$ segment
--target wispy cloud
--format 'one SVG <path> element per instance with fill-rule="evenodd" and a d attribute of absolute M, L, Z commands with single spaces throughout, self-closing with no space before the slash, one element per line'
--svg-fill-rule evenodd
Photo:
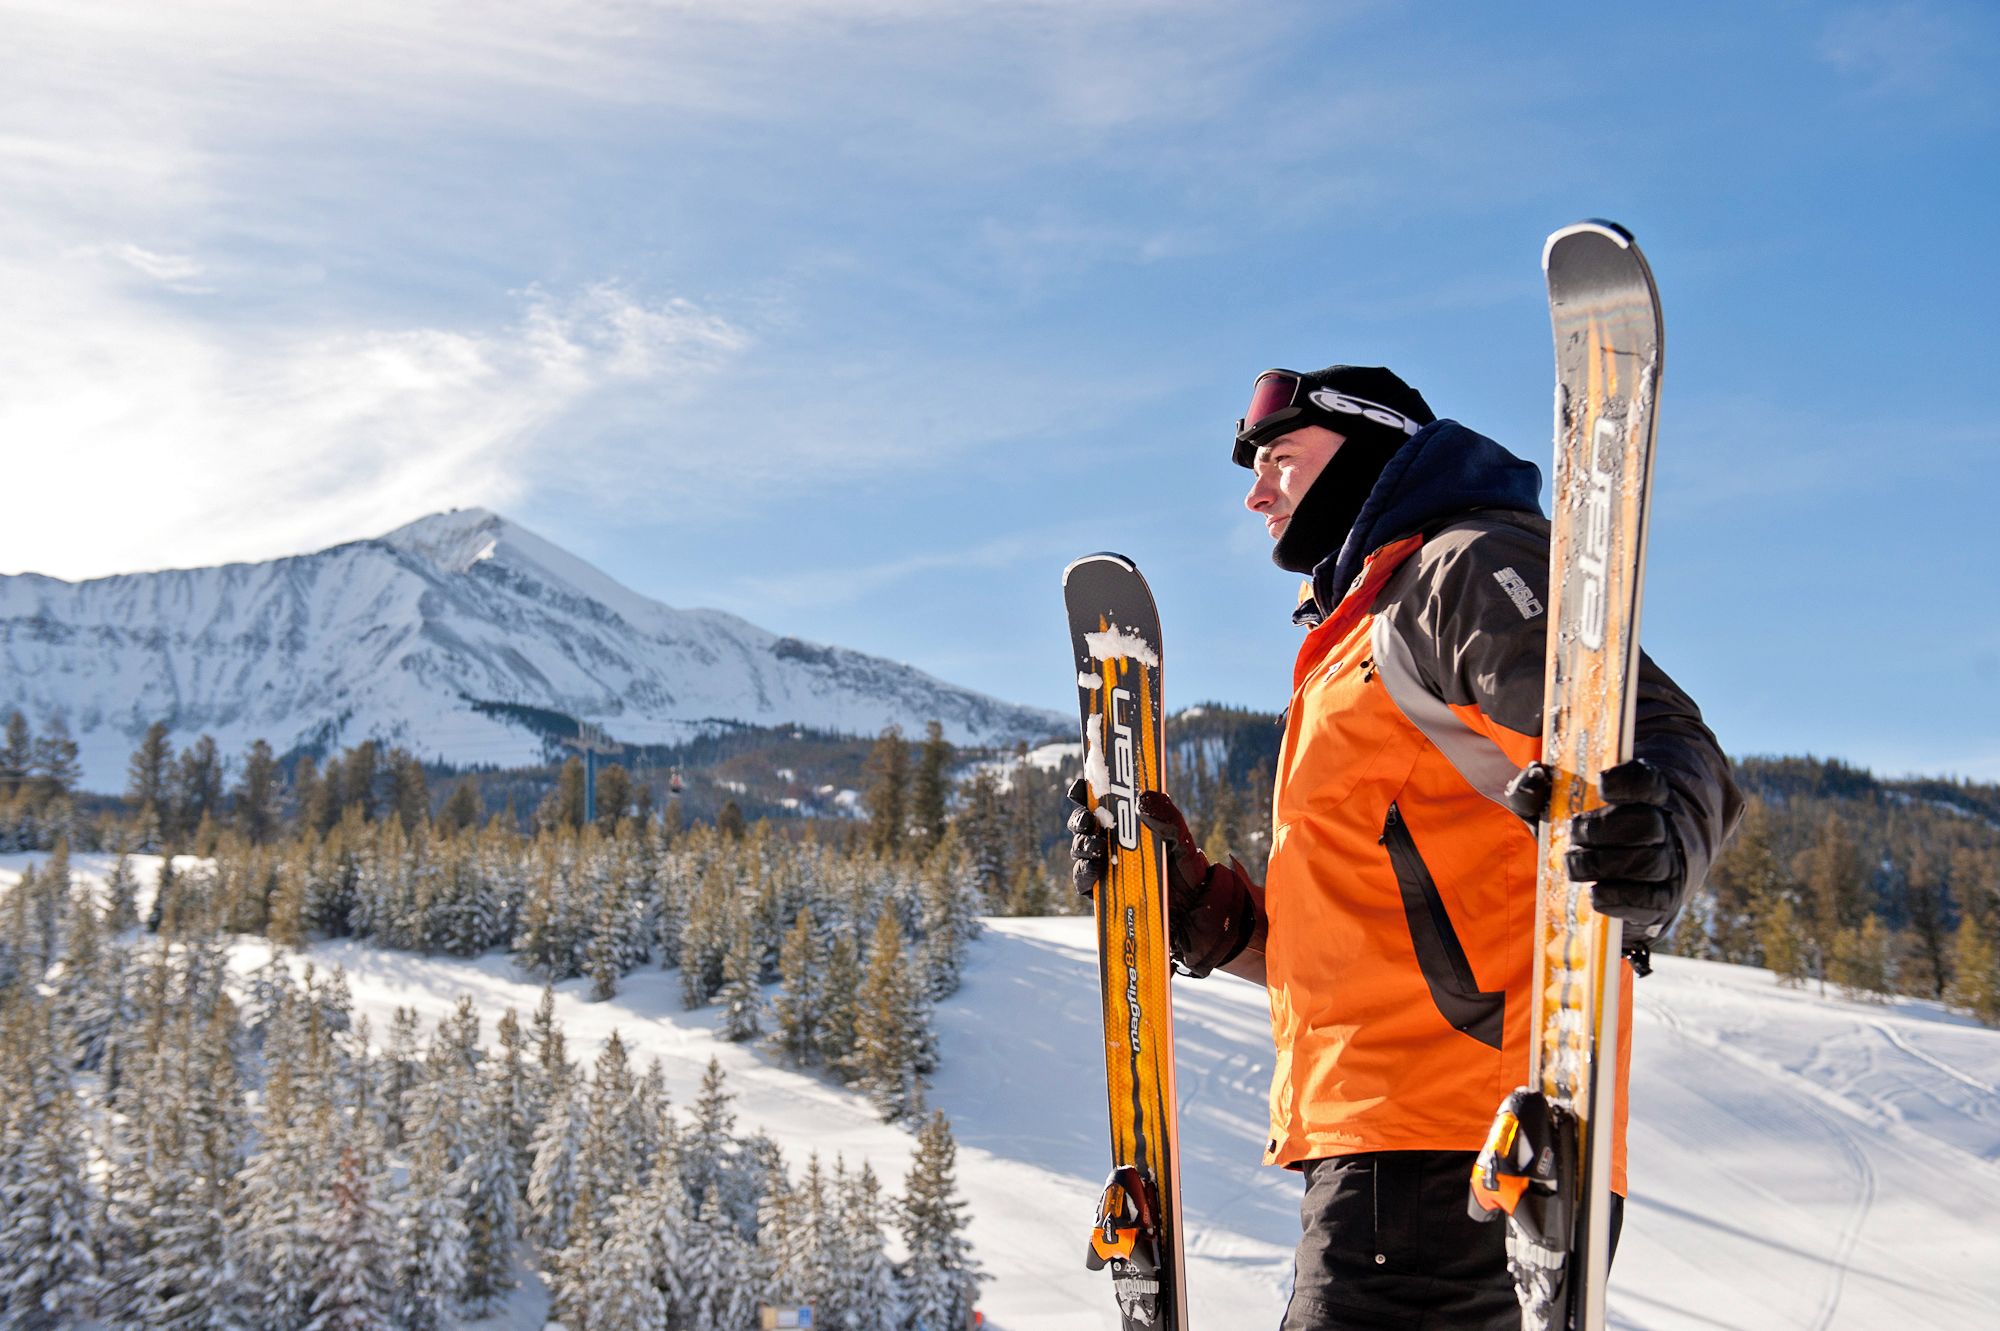
<path fill-rule="evenodd" d="M 1875 94 L 1945 98 L 1952 101 L 1990 103 L 1990 70 L 1996 46 L 1991 8 L 1970 8 L 1937 0 L 1899 0 L 1895 3 L 1865 5 L 1845 9 L 1828 21 L 1819 43 L 1819 56 Z"/>
<path fill-rule="evenodd" d="M 836 607 L 864 600 L 883 589 L 924 574 L 1008 569 L 1030 561 L 1047 564 L 1052 552 L 1079 549 L 1086 544 L 1091 530 L 1088 523 L 1079 522 L 1028 532 L 1017 532 L 972 546 L 942 546 L 900 558 L 844 567 L 821 567 L 787 572 L 782 576 L 750 575 L 736 578 L 728 594 L 744 602 L 787 610 L 803 606 Z"/>
<path fill-rule="evenodd" d="M 637 385 L 654 392 L 712 373 L 750 345 L 741 329 L 684 301 L 647 303 L 605 284 L 565 297 L 528 291 L 511 321 L 487 328 L 400 327 L 248 334 L 155 310 L 110 280 L 105 258 L 94 282 L 72 273 L 39 282 L 18 269 L 7 274 L 9 291 L 24 295 L 0 330 L 0 362 L 12 367 L 12 385 L 0 400 L 0 436 L 19 443 L 11 483 L 47 502 L 20 505 L 0 530 L 0 569 L 79 577 L 150 566 L 264 558 L 332 543 L 450 504 L 506 505 L 536 480 L 541 450 L 564 418 Z"/>

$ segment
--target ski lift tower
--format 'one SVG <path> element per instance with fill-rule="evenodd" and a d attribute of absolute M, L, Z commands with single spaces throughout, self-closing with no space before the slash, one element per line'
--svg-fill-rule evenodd
<path fill-rule="evenodd" d="M 586 824 L 596 823 L 595 781 L 598 757 L 622 753 L 622 747 L 611 740 L 602 728 L 594 724 L 578 721 L 578 736 L 562 739 L 563 746 L 577 749 L 583 756 L 586 777 L 584 818 Z"/>

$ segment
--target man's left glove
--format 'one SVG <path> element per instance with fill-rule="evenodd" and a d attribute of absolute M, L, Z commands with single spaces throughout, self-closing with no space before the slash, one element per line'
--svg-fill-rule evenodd
<path fill-rule="evenodd" d="M 1145 791 L 1136 798 L 1140 822 L 1164 838 L 1169 896 L 1169 942 L 1175 967 L 1192 978 L 1201 978 L 1238 956 L 1251 938 L 1256 923 L 1256 907 L 1240 865 L 1212 865 L 1195 841 L 1180 810 L 1164 792 Z M 1067 796 L 1080 807 L 1071 814 L 1073 880 L 1080 895 L 1093 895 L 1108 866 L 1108 845 L 1102 828 L 1089 806 L 1087 782 L 1080 778 L 1068 789 Z"/>
<path fill-rule="evenodd" d="M 1688 891 L 1686 860 L 1667 812 L 1673 794 L 1661 769 L 1644 759 L 1634 759 L 1602 772 L 1598 784 L 1606 804 L 1573 817 L 1566 866 L 1571 881 L 1592 882 L 1592 908 L 1627 923 L 1630 941 L 1656 941 L 1679 913 Z M 1523 769 L 1508 786 L 1504 799 L 1517 816 L 1538 823 L 1545 813 L 1553 782 L 1553 770 L 1539 761 Z"/>

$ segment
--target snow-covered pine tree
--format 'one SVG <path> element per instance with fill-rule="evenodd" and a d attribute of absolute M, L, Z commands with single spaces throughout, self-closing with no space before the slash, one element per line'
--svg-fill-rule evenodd
<path fill-rule="evenodd" d="M 621 1197 L 612 1212 L 603 1242 L 586 1270 L 576 1302 L 582 1326 L 591 1331 L 655 1331 L 667 1325 L 668 1303 L 658 1283 L 653 1241 L 653 1225 L 639 1197 Z"/>
<path fill-rule="evenodd" d="M 538 1066 L 530 1061 L 529 1038 L 512 1008 L 506 1009 L 496 1026 L 500 1055 L 484 1064 L 485 1088 L 482 1095 L 500 1131 L 518 1194 L 524 1195 L 533 1160 L 532 1145 L 534 1129 L 542 1117 L 542 1088 Z"/>
<path fill-rule="evenodd" d="M 818 1045 L 820 1057 L 838 1076 L 850 1077 L 856 1049 L 860 991 L 863 975 L 859 942 L 852 928 L 837 928 L 826 953 Z"/>
<path fill-rule="evenodd" d="M 397 1306 L 400 1324 L 410 1331 L 439 1331 L 455 1306 L 466 1278 L 468 1237 L 461 1177 L 449 1167 L 449 1155 L 459 1134 L 445 1131 L 435 1118 L 424 1125 L 415 1135 L 406 1186 L 401 1193 L 396 1238 Z"/>
<path fill-rule="evenodd" d="M 762 1033 L 761 990 L 762 950 L 759 946 L 752 916 L 744 911 L 735 921 L 724 969 L 724 980 L 721 997 L 724 1009 L 717 1032 L 734 1043 L 750 1040 Z"/>
<path fill-rule="evenodd" d="M 91 1314 L 104 1285 L 96 1249 L 96 1205 L 86 1181 L 85 1141 L 80 1111 L 66 1073 L 44 1049 L 31 1076 L 34 1089 L 0 1119 L 0 1322 L 27 1331 L 66 1326 Z"/>
<path fill-rule="evenodd" d="M 900 1291 L 886 1245 L 886 1208 L 879 1181 L 865 1161 L 858 1172 L 846 1176 L 842 1182 L 832 1270 L 834 1285 L 831 1301 L 844 1311 L 842 1320 L 831 1323 L 840 1331 L 897 1331 L 901 1324 Z"/>
<path fill-rule="evenodd" d="M 693 1106 L 694 1121 L 682 1137 L 678 1171 L 692 1213 L 717 1190 L 723 1172 L 729 1162 L 735 1113 L 719 1061 L 712 1057 L 705 1071 L 701 1089 Z"/>
<path fill-rule="evenodd" d="M 750 1268 L 751 1251 L 737 1227 L 712 1196 L 703 1199 L 690 1222 L 679 1270 L 682 1288 L 681 1308 L 688 1327 L 726 1329 L 747 1324 L 763 1293 Z"/>
<path fill-rule="evenodd" d="M 588 1118 L 588 1105 L 581 1087 L 567 1089 L 553 1101 L 534 1139 L 534 1157 L 528 1193 L 533 1220 L 531 1231 L 544 1249 L 554 1252 L 568 1245 L 578 1189 L 578 1159 Z"/>
<path fill-rule="evenodd" d="M 917 1144 L 901 1206 L 901 1229 L 907 1255 L 898 1272 L 904 1307 L 904 1327 L 914 1331 L 965 1326 L 969 1321 L 982 1275 L 963 1232 L 966 1225 L 963 1201 L 956 1196 L 955 1145 L 947 1119 L 941 1111 L 933 1113 L 918 1133 Z"/>
<path fill-rule="evenodd" d="M 914 1109 L 920 1094 L 919 1067 L 923 1060 L 923 1030 L 927 1023 L 927 1008 L 918 978 L 906 962 L 902 931 L 892 910 L 881 911 L 869 954 L 867 970 L 856 1005 L 855 1044 L 850 1060 L 857 1086 L 865 1092 L 886 1121 L 894 1121 Z"/>
<path fill-rule="evenodd" d="M 958 989 L 971 939 L 978 937 L 981 902 L 977 880 L 955 831 L 941 837 L 926 860 L 920 885 L 919 916 L 922 939 L 921 961 L 929 996 L 933 999 L 947 997 Z"/>
<path fill-rule="evenodd" d="M 512 1286 L 513 1249 L 520 1232 L 520 1191 L 511 1136 L 516 1108 L 509 1095 L 514 1083 L 503 1075 L 485 1082 L 467 1137 L 466 1154 L 461 1170 L 464 1186 L 466 1239 L 465 1278 L 460 1292 L 477 1316 L 488 1315 Z M 510 1009 L 503 1021 L 513 1018 Z"/>
<path fill-rule="evenodd" d="M 794 1066 L 807 1066 L 816 1059 L 818 1052 L 825 960 L 809 907 L 802 905 L 780 948 L 779 966 L 781 989 L 773 1005 L 774 1027 L 771 1041 Z"/>
<path fill-rule="evenodd" d="M 372 1195 L 360 1150 L 351 1143 L 342 1149 L 330 1188 L 330 1202 L 320 1228 L 317 1269 L 320 1275 L 305 1331 L 378 1331 L 391 1323 L 394 1295 L 387 1278 L 391 1248 L 390 1221 L 383 1206 Z"/>
<path fill-rule="evenodd" d="M 399 1006 L 392 1015 L 389 1043 L 377 1065 L 380 1082 L 378 1099 L 385 1126 L 386 1144 L 392 1149 L 400 1146 L 407 1136 L 412 1109 L 412 1096 L 422 1077 L 422 1065 L 419 1053 L 420 1020 L 414 1009 Z"/>
<path fill-rule="evenodd" d="M 298 1331 L 309 1318 L 321 1256 L 318 1247 L 330 1198 L 321 1170 L 333 1163 L 320 1157 L 310 1124 L 299 1110 L 290 1065 L 280 1062 L 268 1067 L 258 1145 L 243 1169 L 237 1228 L 242 1261 L 240 1267 L 254 1324 L 269 1331 Z"/>
<path fill-rule="evenodd" d="M 121 853 L 106 884 L 106 928 L 115 935 L 134 928 L 138 925 L 137 897 L 137 879 L 128 854 Z"/>

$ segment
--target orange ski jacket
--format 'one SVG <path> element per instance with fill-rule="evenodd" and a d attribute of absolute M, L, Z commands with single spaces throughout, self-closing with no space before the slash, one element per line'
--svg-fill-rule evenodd
<path fill-rule="evenodd" d="M 1283 1165 L 1372 1150 L 1478 1150 L 1504 1095 L 1527 1080 L 1535 832 L 1499 800 L 1517 769 L 1539 756 L 1546 642 L 1549 526 L 1538 510 L 1538 470 L 1454 421 L 1437 421 L 1407 442 L 1376 484 L 1344 549 L 1319 567 L 1300 617 L 1311 627 L 1296 661 L 1274 794 L 1273 839 L 1266 885 L 1266 974 L 1276 1052 L 1266 1162 Z M 1696 886 L 1741 808 L 1724 756 L 1689 698 L 1647 658 L 1642 661 L 1634 752 L 1664 768 L 1676 796 L 1670 815 Z M 1629 1042 L 1622 1046 L 1613 1187 L 1624 1192 L 1624 1098 Z"/>

